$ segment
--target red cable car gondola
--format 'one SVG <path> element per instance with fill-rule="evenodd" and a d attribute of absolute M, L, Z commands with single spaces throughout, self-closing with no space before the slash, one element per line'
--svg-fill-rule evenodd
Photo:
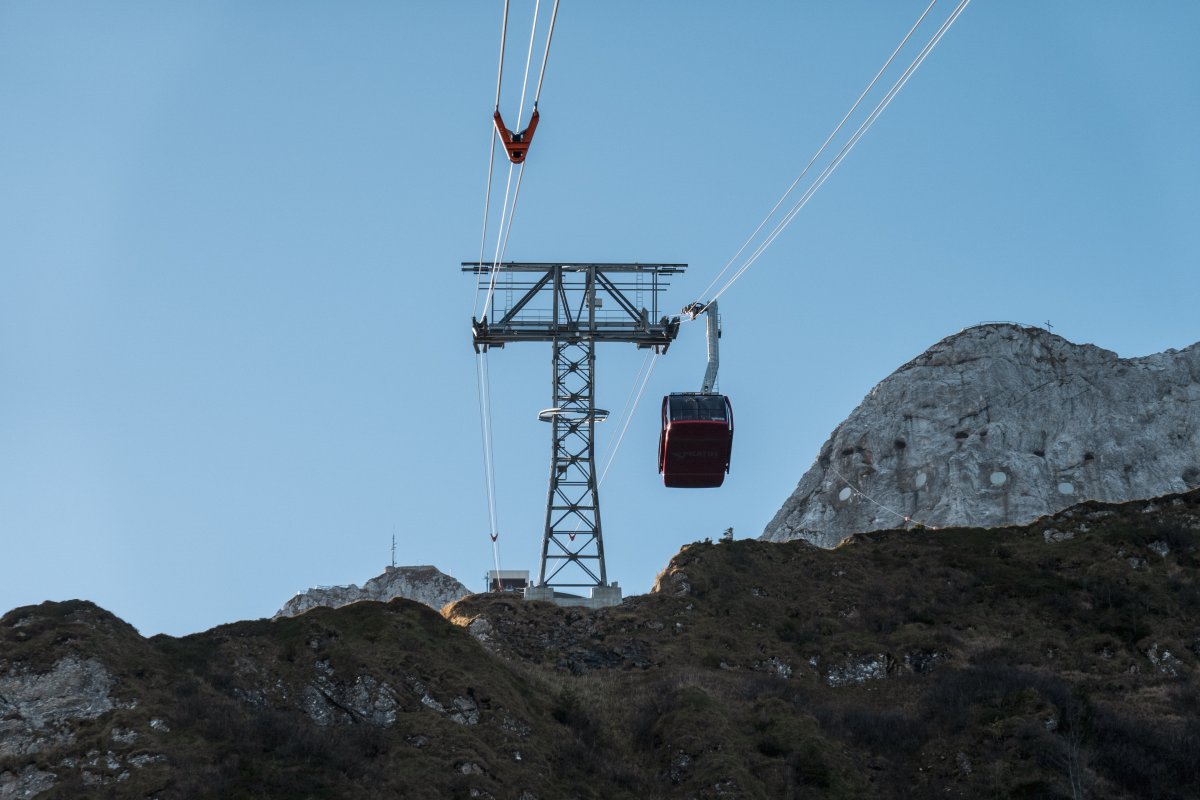
<path fill-rule="evenodd" d="M 713 393 L 673 393 L 663 398 L 662 411 L 662 429 L 659 446 L 659 470 L 667 487 L 692 488 L 713 488 L 721 486 L 729 469 L 734 424 L 731 405 L 727 397 Z"/>
<path fill-rule="evenodd" d="M 695 303 L 683 310 L 694 319 L 703 312 L 707 317 L 708 363 L 700 392 L 672 393 L 663 398 L 658 464 L 665 486 L 681 488 L 713 488 L 721 486 L 729 469 L 734 425 L 731 405 L 727 396 L 714 392 L 719 364 L 719 347 L 720 329 L 716 301 L 707 304 Z"/>

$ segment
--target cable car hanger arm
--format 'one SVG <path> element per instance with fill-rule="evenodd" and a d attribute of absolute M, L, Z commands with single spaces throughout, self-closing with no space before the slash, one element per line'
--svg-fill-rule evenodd
<path fill-rule="evenodd" d="M 707 342 L 707 363 L 701 390 L 702 394 L 712 394 L 715 390 L 719 365 L 719 341 L 721 333 L 719 319 L 717 301 L 713 300 L 708 303 L 695 302 L 684 308 L 681 312 L 694 320 L 701 314 L 705 314 L 707 318 L 706 334 Z"/>

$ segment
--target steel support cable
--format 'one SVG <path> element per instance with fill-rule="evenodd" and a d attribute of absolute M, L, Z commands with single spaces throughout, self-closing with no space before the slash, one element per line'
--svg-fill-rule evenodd
<path fill-rule="evenodd" d="M 704 298 L 712 288 L 737 260 L 778 210 L 820 157 L 874 87 L 934 7 L 938 0 L 932 0 L 924 11 L 830 134 L 826 138 L 796 178 L 737 251 L 699 295 Z"/>
<path fill-rule="evenodd" d="M 494 428 L 492 414 L 490 379 L 490 363 L 485 352 L 482 361 L 483 384 L 485 396 L 486 426 L 488 433 L 488 460 L 489 464 L 488 473 L 488 480 L 493 508 L 492 517 L 493 534 L 498 533 L 498 515 L 495 509 L 497 495 L 495 485 L 494 454 L 495 450 Z"/>
<path fill-rule="evenodd" d="M 498 542 L 499 535 L 494 473 L 494 468 L 490 395 L 490 376 L 488 370 L 486 353 L 480 353 L 477 358 L 477 389 L 479 400 L 480 417 L 484 456 L 484 476 L 488 507 L 489 523 L 489 533 L 492 544 L 493 557 L 496 571 L 500 569 Z"/>
<path fill-rule="evenodd" d="M 910 523 L 914 522 L 925 527 L 936 530 L 937 526 L 926 525 L 918 521 L 913 520 L 912 516 L 903 514 L 879 502 L 855 485 L 830 464 L 828 468 L 841 479 L 851 491 L 861 496 L 882 510 L 896 516 L 906 523 Z"/>
<path fill-rule="evenodd" d="M 498 532 L 494 470 L 494 441 L 491 420 L 491 407 L 490 376 L 486 352 L 479 355 L 480 371 L 479 387 L 481 406 L 481 419 L 484 441 L 485 477 L 487 484 L 489 510 L 494 557 L 497 563 L 496 570 L 500 570 L 497 540 Z M 498 233 L 497 247 L 489 278 L 489 287 L 484 304 L 483 311 L 486 316 L 494 292 L 499 263 L 503 257 L 503 250 L 507 242 L 507 230 L 510 228 L 523 168 L 518 171 L 517 189 L 512 193 L 513 203 L 510 210 L 508 203 L 509 191 L 512 179 L 512 164 L 509 171 L 505 192 L 505 202 L 501 216 L 501 229 Z"/>
<path fill-rule="evenodd" d="M 492 435 L 491 412 L 490 377 L 486 353 L 480 354 L 478 383 L 485 464 L 485 479 L 487 487 L 493 554 L 497 570 L 499 572 L 498 531 L 494 469 L 494 441 Z M 510 207 L 509 194 L 512 184 L 512 164 L 510 163 L 497 239 L 497 245 L 490 272 L 487 291 L 482 312 L 487 315 L 494 294 L 498 269 L 506 249 L 523 175 L 523 163 L 519 169 Z M 540 8 L 540 0 L 535 0 L 529 45 L 522 84 L 522 90 L 517 119 L 517 129 L 520 129 Z M 490 137 L 490 153 L 483 225 L 481 236 L 480 264 L 483 260 L 490 206 L 492 178 L 495 160 L 495 139 L 498 134 L 493 130 Z M 496 93 L 496 108 L 499 109 L 505 51 L 509 1 L 505 0 L 502 22 L 501 44 Z M 559 2 L 555 0 L 548 33 L 546 47 L 535 97 L 539 97 Z M 475 295 L 478 302 L 478 282 Z"/>
<path fill-rule="evenodd" d="M 497 561 L 496 569 L 499 570 L 497 541 L 498 537 L 498 517 L 495 485 L 494 456 L 494 445 L 490 383 L 490 375 L 486 351 L 479 354 L 479 389 L 485 465 L 485 476 L 494 555 Z M 494 264 L 491 272 L 488 297 L 484 305 L 484 312 L 486 316 L 497 273 Z M 511 183 L 511 167 L 508 179 Z M 502 211 L 501 225 L 505 217 Z"/>
<path fill-rule="evenodd" d="M 490 145 L 482 229 L 479 262 L 482 263 L 486 240 L 487 227 L 489 218 L 493 171 L 494 171 L 496 132 L 493 125 L 489 130 L 489 141 Z M 495 104 L 497 111 L 499 107 L 504 61 L 509 0 L 505 0 L 503 7 L 497 82 Z M 478 302 L 479 288 L 476 280 L 475 293 L 475 303 L 472 313 L 473 318 L 478 310 Z"/>
<path fill-rule="evenodd" d="M 512 169 L 514 165 L 510 163 L 508 178 L 506 183 L 504 204 L 497 236 L 497 243 L 490 271 L 489 284 L 484 303 L 483 313 L 487 316 L 490 303 L 494 294 L 499 265 L 502 261 L 515 212 L 524 165 L 523 161 L 518 171 L 516 187 L 513 191 L 512 178 Z M 519 131 L 522 117 L 535 37 L 540 0 L 536 0 L 524 74 L 516 127 Z M 511 208 L 509 201 L 511 190 Z"/>
<path fill-rule="evenodd" d="M 536 111 L 538 105 L 548 58 L 552 38 L 555 26 L 559 0 L 555 0 L 547 35 L 545 48 L 534 99 L 533 106 Z"/>
<path fill-rule="evenodd" d="M 521 98 L 518 110 L 516 129 L 519 130 L 523 111 L 539 11 L 540 0 L 535 0 L 530 39 L 523 79 Z M 485 206 L 484 226 L 481 238 L 480 256 L 479 260 L 482 264 L 490 201 L 491 181 L 495 158 L 495 140 L 498 135 L 493 125 L 491 133 L 491 148 L 489 160 L 487 199 Z M 499 109 L 505 48 L 507 20 L 509 3 L 505 0 L 502 28 L 500 64 L 498 74 L 496 97 L 496 108 Z M 493 260 L 487 296 L 484 305 L 484 315 L 488 311 L 487 307 L 494 289 L 495 281 L 495 268 L 502 259 L 502 250 L 498 240 L 497 255 Z M 505 212 L 502 212 L 499 235 L 506 243 L 508 234 L 505 229 Z M 510 164 L 509 176 L 505 191 L 505 208 L 507 208 L 512 172 Z M 517 192 L 519 192 L 520 172 L 518 176 Z M 511 229 L 511 215 L 507 224 Z M 515 209 L 515 194 L 512 202 Z"/>
<path fill-rule="evenodd" d="M 490 376 L 486 352 L 480 354 L 478 384 L 485 467 L 485 475 L 495 568 L 499 572 L 498 531 L 494 463 L 494 440 L 492 434 L 491 411 Z M 509 198 L 512 187 L 512 166 L 510 163 L 497 239 L 497 245 L 489 275 L 488 288 L 482 311 L 487 316 L 495 289 L 498 267 L 507 244 L 523 174 L 523 164 L 520 171 L 510 207 Z M 483 226 L 479 262 L 483 262 L 490 205 L 492 176 L 495 162 L 495 141 L 497 134 L 493 128 L 490 138 L 491 146 Z M 539 12 L 540 0 L 536 0 L 534 10 L 517 121 L 519 130 L 526 93 Z M 499 108 L 505 50 L 508 8 L 508 0 L 505 0 L 502 25 L 500 65 L 499 63 L 495 108 Z M 478 281 L 476 287 L 476 303 L 478 300 Z M 479 311 L 477 305 L 472 315 Z"/>
<path fill-rule="evenodd" d="M 658 353 L 648 354 L 651 358 L 648 370 L 642 380 L 627 416 L 625 416 L 621 430 L 601 474 L 598 485 L 602 485 L 609 470 L 615 460 L 632 419 L 655 368 L 658 362 Z"/>
<path fill-rule="evenodd" d="M 630 405 L 633 398 L 644 373 L 654 352 L 650 350 L 645 355 L 641 364 L 635 374 L 618 419 L 623 421 L 630 410 Z"/>
<path fill-rule="evenodd" d="M 540 0 L 535 0 L 527 57 L 522 83 L 522 87 L 516 123 L 513 131 L 520 131 L 528 82 L 529 70 L 531 65 L 540 6 Z"/>
<path fill-rule="evenodd" d="M 492 544 L 493 558 L 498 582 L 499 580 L 499 574 L 501 570 L 500 565 L 500 559 L 498 545 L 498 538 L 492 540 Z M 489 585 L 489 591 L 490 589 L 490 583 Z"/>
<path fill-rule="evenodd" d="M 800 210 L 832 174 L 841 162 L 873 124 L 915 72 L 970 0 L 962 0 L 954 12 L 943 24 L 867 118 L 859 127 L 834 159 L 822 172 L 797 203 L 776 227 L 768 238 L 757 248 L 748 261 L 721 290 L 722 294 L 747 269 L 778 236 Z"/>
<path fill-rule="evenodd" d="M 968 4 L 970 0 L 962 0 L 951 15 L 939 28 L 931 39 L 922 49 L 881 101 L 876 106 L 831 163 L 826 168 L 798 203 L 789 213 L 783 223 L 779 225 L 766 242 L 757 249 L 751 260 L 756 260 L 770 243 L 780 234 L 796 213 L 827 180 L 901 90 Z M 744 271 L 744 266 L 739 273 Z"/>
<path fill-rule="evenodd" d="M 602 486 L 610 468 L 614 462 L 624 437 L 639 404 L 643 393 L 657 363 L 657 353 L 649 352 L 645 357 L 636 374 L 619 417 L 621 423 L 619 435 L 602 459 L 605 463 L 597 483 L 597 488 Z M 577 520 L 574 528 L 569 535 L 573 540 L 583 524 L 582 520 Z"/>
<path fill-rule="evenodd" d="M 507 249 L 507 242 L 510 234 L 523 177 L 524 161 L 518 169 L 516 185 L 512 193 L 511 210 L 508 211 L 506 223 L 502 215 L 501 224 L 502 238 L 499 242 L 492 266 L 492 272 L 484 307 L 485 314 L 494 292 L 496 269 L 503 259 Z M 520 129 L 529 74 L 539 12 L 540 0 L 536 0 L 522 88 L 521 98 L 518 110 L 517 129 Z M 543 75 L 549 47 L 549 37 L 553 31 L 553 25 L 557 10 L 557 0 L 552 13 L 550 30 L 547 41 L 547 47 L 542 66 Z M 508 203 L 508 186 L 506 186 L 505 204 Z M 540 95 L 541 77 L 539 77 L 538 92 Z M 534 109 L 537 102 L 535 94 Z M 511 182 L 511 164 L 509 178 Z"/>
<path fill-rule="evenodd" d="M 490 197 L 492 189 L 492 182 L 495 154 L 496 137 L 493 129 L 489 137 L 490 146 L 484 208 L 479 253 L 479 264 L 483 262 L 490 208 Z M 479 291 L 479 283 L 477 279 L 475 282 L 474 303 L 472 311 L 472 318 L 476 317 L 478 312 Z"/>
<path fill-rule="evenodd" d="M 508 12 L 509 8 L 509 0 L 505 0 L 503 8 L 499 64 L 497 82 L 495 107 L 499 108 L 502 78 L 504 62 Z"/>
<path fill-rule="evenodd" d="M 501 222 L 501 232 L 492 264 L 489 286 L 484 305 L 485 316 L 495 289 L 496 269 L 502 262 L 511 228 L 522 179 L 524 163 L 522 162 L 518 174 L 516 186 L 512 194 L 511 210 L 502 213 Z M 535 0 L 530 39 L 522 85 L 522 90 L 517 119 L 516 129 L 520 130 L 522 118 L 534 43 L 535 43 L 538 18 L 540 14 L 540 0 Z M 551 42 L 556 22 L 559 0 L 555 0 L 548 29 L 545 48 L 533 105 L 536 110 L 543 82 Z M 505 209 L 508 207 L 509 190 L 511 186 L 511 164 L 508 183 L 505 190 Z M 498 81 L 497 92 L 497 109 L 499 106 L 500 86 Z M 493 147 L 489 170 L 494 162 L 494 135 Z M 506 26 L 508 4 L 506 0 L 505 7 L 505 24 Z M 483 262 L 483 248 L 481 244 L 480 262 Z M 485 232 L 482 238 L 486 239 L 486 215 L 485 218 Z"/>
<path fill-rule="evenodd" d="M 493 553 L 496 569 L 500 569 L 499 562 L 494 463 L 494 441 L 492 435 L 490 385 L 486 353 L 480 355 L 480 368 L 478 381 L 485 456 L 485 480 L 487 484 Z M 516 186 L 512 188 L 512 164 L 510 164 L 497 238 L 497 244 L 491 267 L 483 311 L 487 315 L 494 295 L 498 268 L 503 259 L 511 229 L 523 175 L 523 164 L 518 172 Z M 516 126 L 519 131 L 522 119 L 541 0 L 535 0 L 529 45 Z M 479 262 L 483 264 L 483 259 L 490 206 L 492 176 L 495 158 L 495 139 L 498 134 L 493 130 L 490 140 L 491 148 Z M 558 10 L 558 0 L 555 0 L 547 35 L 546 44 L 534 99 L 534 111 L 540 94 Z M 509 2 L 505 0 L 501 37 L 501 49 L 496 92 L 496 110 L 500 103 Z M 475 296 L 478 303 L 478 281 Z"/>
<path fill-rule="evenodd" d="M 486 398 L 485 403 L 486 419 L 489 443 L 488 460 L 488 478 L 491 497 L 492 539 L 494 556 L 496 560 L 496 570 L 500 569 L 498 544 L 499 532 L 498 509 L 498 499 L 495 480 L 494 458 L 495 448 L 494 427 L 492 413 L 489 360 L 485 352 L 482 360 L 483 374 L 483 382 Z"/>
<path fill-rule="evenodd" d="M 497 263 L 502 263 L 507 251 L 507 244 L 512 225 L 513 220 L 515 216 L 515 210 L 522 182 L 524 163 L 522 163 L 518 169 L 516 185 L 513 193 L 512 208 L 510 212 L 500 248 Z"/>
<path fill-rule="evenodd" d="M 512 186 L 513 169 L 514 165 L 510 163 L 507 177 L 499 229 L 497 234 L 496 245 L 489 273 L 488 290 L 485 297 L 482 313 L 487 316 L 489 312 L 490 303 L 494 293 L 497 274 L 501 256 L 501 247 L 506 240 L 505 233 L 506 223 L 510 223 L 510 207 L 509 202 Z M 513 209 L 515 212 L 515 201 Z"/>
<path fill-rule="evenodd" d="M 495 494 L 493 448 L 491 428 L 490 379 L 487 369 L 486 352 L 478 354 L 477 363 L 477 397 L 479 406 L 484 464 L 484 476 L 489 518 L 489 531 L 495 568 L 498 574 L 500 568 L 498 541 L 498 520 Z M 493 127 L 489 133 L 490 147 L 479 260 L 482 264 L 489 218 L 495 155 L 496 132 Z M 499 109 L 505 53 L 509 0 L 505 0 L 503 8 L 495 104 L 495 109 Z M 478 309 L 479 286 L 476 279 L 475 284 L 473 319 Z"/>
<path fill-rule="evenodd" d="M 861 138 L 874 123 L 919 67 L 966 7 L 971 0 L 961 0 L 959 4 L 884 97 L 834 158 L 822 171 L 819 176 L 761 244 L 747 260 L 711 299 L 716 300 L 733 285 L 783 231 L 791 221 L 832 174 Z"/>
<path fill-rule="evenodd" d="M 490 379 L 486 351 L 479 354 L 477 364 L 477 392 L 479 400 L 483 446 L 485 489 L 487 496 L 491 539 L 496 570 L 499 571 L 498 530 L 498 518 L 494 474 L 494 444 L 492 435 Z M 495 153 L 495 136 L 493 130 L 491 158 L 489 162 L 488 195 L 488 204 L 485 204 L 484 240 L 481 244 L 481 258 L 486 239 L 487 210 L 490 204 L 491 179 Z M 489 280 L 489 292 L 483 308 L 484 316 L 488 311 L 488 305 L 495 282 L 496 271 L 493 267 Z M 512 177 L 511 164 L 508 176 L 509 185 L 505 188 L 505 204 L 502 208 L 501 221 L 502 227 L 507 213 L 507 199 Z M 476 281 L 476 305 L 478 302 L 478 281 Z M 477 305 L 472 317 L 478 310 Z"/>
<path fill-rule="evenodd" d="M 476 373 L 481 429 L 484 457 L 484 473 L 485 489 L 488 502 L 489 526 L 489 532 L 494 534 L 498 526 L 495 511 L 493 487 L 493 463 L 491 458 L 492 448 L 490 433 L 490 410 L 488 401 L 489 389 L 486 384 L 485 353 L 478 353 Z"/>
<path fill-rule="evenodd" d="M 635 395 L 638 394 L 638 388 L 643 379 L 643 374 L 646 370 L 653 352 L 648 352 L 635 374 L 621 411 L 617 418 L 619 422 L 619 431 L 623 431 L 628 424 L 627 420 L 632 416 L 631 404 Z M 618 445 L 619 438 L 608 444 L 601 459 L 605 464 L 598 486 L 602 484 L 604 475 L 615 457 L 615 451 Z"/>

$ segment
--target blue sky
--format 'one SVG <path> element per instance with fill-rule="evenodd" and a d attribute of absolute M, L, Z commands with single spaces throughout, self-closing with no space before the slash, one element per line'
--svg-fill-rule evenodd
<path fill-rule="evenodd" d="M 0 2 L 0 611 L 49 599 L 90 598 L 148 633 L 180 634 L 272 613 L 299 588 L 364 581 L 388 564 L 394 530 L 399 564 L 434 564 L 478 589 L 491 562 L 469 318 L 475 293 L 457 263 L 478 257 L 499 41 L 500 3 Z M 833 429 L 878 381 L 941 338 L 985 319 L 1051 324 L 1065 337 L 1135 356 L 1195 343 L 1200 277 L 1199 7 L 1192 3 L 974 1 L 900 95 L 793 224 L 723 298 L 722 384 L 738 415 L 732 474 L 720 491 L 665 490 L 655 469 L 657 399 L 666 392 L 697 389 L 704 367 L 703 326 L 688 326 L 658 367 L 601 493 L 609 574 L 630 593 L 644 592 L 679 546 L 733 526 L 738 536 L 759 536 Z M 918 2 L 582 3 L 562 2 L 507 257 L 519 260 L 669 261 L 692 265 L 664 300 L 668 310 L 696 300 L 820 144 L 927 4 Z M 549 402 L 549 346 L 512 346 L 491 355 L 501 566 L 535 570 L 544 509 L 549 429 L 535 417 Z M 644 354 L 614 344 L 598 353 L 598 404 L 618 412 Z M 512 0 L 503 111 L 515 114 L 533 4 Z M 602 449 L 618 428 L 601 428 Z"/>

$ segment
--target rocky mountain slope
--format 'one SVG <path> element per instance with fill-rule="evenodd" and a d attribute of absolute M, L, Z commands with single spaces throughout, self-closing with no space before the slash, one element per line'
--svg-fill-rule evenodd
<path fill-rule="evenodd" d="M 91 603 L 77 601 L 19 608 L 0 618 L 0 798 L 156 797 L 419 798 L 907 798 L 982 797 L 1194 798 L 1200 794 L 1200 491 L 1147 503 L 1085 504 L 1025 527 L 877 532 L 855 537 L 838 549 L 748 541 L 687 545 L 661 575 L 656 592 L 593 612 L 491 595 L 470 595 L 439 614 L 408 600 L 314 609 L 304 615 L 229 625 L 185 638 L 144 637 Z"/>
<path fill-rule="evenodd" d="M 387 567 L 384 573 L 365 582 L 362 588 L 356 585 L 317 587 L 298 593 L 284 604 L 274 617 L 295 616 L 317 607 L 335 608 L 364 600 L 386 602 L 399 598 L 409 599 L 439 610 L 444 606 L 467 595 L 469 591 L 465 585 L 434 567 L 426 566 Z"/>
<path fill-rule="evenodd" d="M 833 433 L 793 493 L 766 528 L 762 538 L 771 542 L 802 538 L 824 547 L 832 547 L 853 533 L 899 527 L 909 522 L 935 527 L 970 525 L 985 527 L 1024 524 L 1087 499 L 1117 502 L 1144 499 L 1200 486 L 1200 344 L 1140 358 L 1125 358 L 1091 345 L 1076 345 L 1043 329 L 1009 324 L 989 324 L 970 328 L 940 342 L 883 380 Z"/>

